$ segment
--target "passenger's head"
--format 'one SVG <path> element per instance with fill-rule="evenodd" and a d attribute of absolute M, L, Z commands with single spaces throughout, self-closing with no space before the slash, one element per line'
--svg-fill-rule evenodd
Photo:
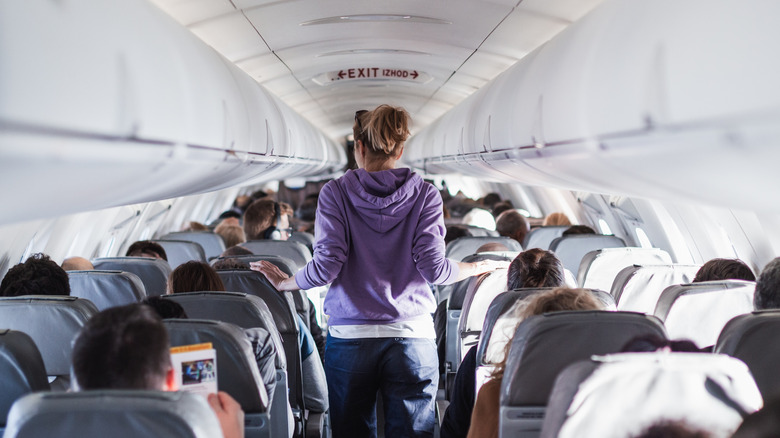
<path fill-rule="evenodd" d="M 152 308 L 161 319 L 187 319 L 188 317 L 183 307 L 178 303 L 172 300 L 164 298 L 160 296 L 152 296 L 144 299 L 142 303 Z"/>
<path fill-rule="evenodd" d="M 554 212 L 545 217 L 542 226 L 567 226 L 571 225 L 571 222 L 565 214 L 560 212 Z"/>
<path fill-rule="evenodd" d="M 663 420 L 646 428 L 642 432 L 637 435 L 632 436 L 632 438 L 710 438 L 713 436 L 706 431 L 694 428 L 679 420 Z"/>
<path fill-rule="evenodd" d="M 692 282 L 694 283 L 698 282 L 724 280 L 733 279 L 751 281 L 757 280 L 751 269 L 743 261 L 736 259 L 728 259 L 716 258 L 705 263 L 697 272 Z"/>
<path fill-rule="evenodd" d="M 630 340 L 621 348 L 620 352 L 653 352 L 661 350 L 676 352 L 706 352 L 706 349 L 699 349 L 694 342 L 685 339 L 677 340 L 671 340 L 654 335 L 641 335 Z"/>
<path fill-rule="evenodd" d="M 446 233 L 444 239 L 446 245 L 453 241 L 459 238 L 469 236 L 470 234 L 466 227 L 462 225 L 455 224 L 446 226 Z"/>
<path fill-rule="evenodd" d="M 64 260 L 61 266 L 63 270 L 67 271 L 86 270 L 94 270 L 94 267 L 90 261 L 82 257 L 70 257 Z"/>
<path fill-rule="evenodd" d="M 213 265 L 213 268 L 218 271 L 229 270 L 250 270 L 249 265 L 235 258 L 227 258 L 216 261 Z"/>
<path fill-rule="evenodd" d="M 288 204 L 276 202 L 270 199 L 262 199 L 252 203 L 245 212 L 243 224 L 246 240 L 285 240 L 289 237 L 290 229 L 289 217 L 292 213 L 292 209 Z"/>
<path fill-rule="evenodd" d="M 167 261 L 167 256 L 162 246 L 156 242 L 146 241 L 135 241 L 128 249 L 125 256 L 138 257 L 143 257 L 161 259 Z"/>
<path fill-rule="evenodd" d="M 780 257 L 777 257 L 768 263 L 761 272 L 756 284 L 754 298 L 754 306 L 756 310 L 771 309 L 780 309 Z"/>
<path fill-rule="evenodd" d="M 180 265 L 170 274 L 168 282 L 168 293 L 176 293 L 202 291 L 225 291 L 224 284 L 214 268 L 205 263 L 197 261 L 190 261 Z"/>
<path fill-rule="evenodd" d="M 481 201 L 482 205 L 489 209 L 492 209 L 494 205 L 502 201 L 501 197 L 498 193 L 492 192 L 484 196 Z"/>
<path fill-rule="evenodd" d="M 158 390 L 167 389 L 173 386 L 168 333 L 160 318 L 151 307 L 141 304 L 132 304 L 107 309 L 93 316 L 84 326 L 75 341 L 73 349 L 73 373 L 79 388 L 86 390 L 97 389 L 135 389 Z"/>
<path fill-rule="evenodd" d="M 360 168 L 365 168 L 366 163 L 383 162 L 390 159 L 395 160 L 399 159 L 403 152 L 404 144 L 410 133 L 409 127 L 410 123 L 410 117 L 404 108 L 381 105 L 371 111 L 358 111 L 355 116 L 355 122 L 353 126 L 353 132 L 355 140 L 355 158 Z"/>
<path fill-rule="evenodd" d="M 473 208 L 462 219 L 463 224 L 474 226 L 490 230 L 496 230 L 496 220 L 491 213 L 484 209 L 480 208 Z"/>
<path fill-rule="evenodd" d="M 530 228 L 526 218 L 515 209 L 511 209 L 503 212 L 496 218 L 496 231 L 502 236 L 510 237 L 520 243 L 522 243 Z"/>
<path fill-rule="evenodd" d="M 596 234 L 595 230 L 588 226 L 582 225 L 574 225 L 565 230 L 562 234 L 562 236 L 574 235 L 591 234 Z"/>
<path fill-rule="evenodd" d="M 532 287 L 536 288 L 541 287 L 559 287 L 565 285 L 565 280 L 564 269 L 561 262 L 553 252 L 544 250 L 537 248 L 533 248 L 520 253 L 510 264 L 507 275 L 507 290 Z"/>
<path fill-rule="evenodd" d="M 246 248 L 241 246 L 236 245 L 227 248 L 219 257 L 230 257 L 246 255 L 254 255 L 250 250 Z"/>
<path fill-rule="evenodd" d="M 503 201 L 498 203 L 494 204 L 493 209 L 492 207 L 491 214 L 496 218 L 498 218 L 502 212 L 515 209 L 510 201 Z"/>
<path fill-rule="evenodd" d="M 495 242 L 491 242 L 482 245 L 477 249 L 476 253 L 491 252 L 496 252 L 509 251 L 509 248 L 503 244 Z"/>
<path fill-rule="evenodd" d="M 182 231 L 207 231 L 210 229 L 206 225 L 196 221 L 189 221 L 182 229 Z"/>
<path fill-rule="evenodd" d="M 314 222 L 316 216 L 316 212 L 318 201 L 318 194 L 307 195 L 306 197 L 296 211 L 295 216 L 299 219 L 303 221 L 310 222 Z"/>
<path fill-rule="evenodd" d="M 16 265 L 10 269 L 0 283 L 0 296 L 7 297 L 29 295 L 57 295 L 66 296 L 70 294 L 69 278 L 66 272 L 46 255 L 41 253 L 35 253 L 24 262 Z"/>
<path fill-rule="evenodd" d="M 231 224 L 227 224 L 223 222 L 218 225 L 215 229 L 214 232 L 222 238 L 226 247 L 231 247 L 237 245 L 246 241 L 244 230 L 240 225 Z"/>

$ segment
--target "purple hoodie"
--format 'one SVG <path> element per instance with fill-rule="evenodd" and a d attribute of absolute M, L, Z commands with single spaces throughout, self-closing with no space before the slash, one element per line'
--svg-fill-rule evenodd
<path fill-rule="evenodd" d="M 314 259 L 295 275 L 297 285 L 304 290 L 332 283 L 324 302 L 324 312 L 330 316 L 329 325 L 382 324 L 401 321 L 432 313 L 437 305 L 428 283 L 443 284 L 454 282 L 459 272 L 456 263 L 445 258 L 444 227 L 441 196 L 432 185 L 424 182 L 420 176 L 405 168 L 368 172 L 362 169 L 347 172 L 344 176 L 325 185 L 320 192 L 315 225 Z"/>

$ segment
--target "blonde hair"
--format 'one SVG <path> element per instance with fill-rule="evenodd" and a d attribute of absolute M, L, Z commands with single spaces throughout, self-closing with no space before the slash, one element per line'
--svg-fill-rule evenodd
<path fill-rule="evenodd" d="M 246 241 L 245 233 L 241 226 L 227 223 L 221 223 L 216 227 L 214 232 L 222 237 L 226 248 L 232 247 Z"/>
<path fill-rule="evenodd" d="M 519 319 L 518 326 L 524 320 L 532 316 L 555 312 L 566 311 L 591 310 L 603 310 L 603 306 L 593 295 L 588 289 L 562 288 L 557 288 L 552 290 L 542 292 L 531 296 L 520 302 L 512 309 L 514 317 Z M 496 365 L 494 370 L 491 374 L 491 378 L 496 379 L 502 379 L 512 342 L 511 338 L 507 343 L 504 350 L 504 358 Z"/>
<path fill-rule="evenodd" d="M 393 107 L 389 105 L 380 105 L 375 109 L 361 116 L 360 121 L 362 126 L 361 137 L 368 141 L 363 141 L 369 150 L 379 155 L 392 156 L 396 155 L 403 146 L 410 133 L 409 129 L 410 119 L 409 115 L 406 110 L 400 107 Z"/>
<path fill-rule="evenodd" d="M 570 219 L 563 213 L 559 212 L 555 212 L 548 215 L 544 220 L 542 226 L 565 226 L 572 225 Z"/>

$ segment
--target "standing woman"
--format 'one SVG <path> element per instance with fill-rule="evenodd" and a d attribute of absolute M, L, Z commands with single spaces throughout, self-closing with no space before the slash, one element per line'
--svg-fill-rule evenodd
<path fill-rule="evenodd" d="M 501 267 L 500 262 L 459 263 L 445 258 L 442 199 L 435 187 L 407 168 L 395 168 L 409 134 L 409 117 L 405 109 L 382 105 L 371 111 L 358 111 L 354 123 L 355 157 L 359 169 L 327 183 L 320 192 L 315 225 L 316 236 L 312 260 L 291 279 L 267 261 L 253 263 L 252 268 L 263 273 L 278 290 L 308 289 L 332 283 L 324 302 L 324 312 L 330 316 L 325 356 L 325 368 L 328 385 L 333 437 L 376 437 L 376 391 L 382 391 L 386 437 L 415 437 L 432 436 L 435 420 L 435 398 L 438 385 L 438 360 L 432 316 L 437 303 L 428 284 L 448 284 Z"/>

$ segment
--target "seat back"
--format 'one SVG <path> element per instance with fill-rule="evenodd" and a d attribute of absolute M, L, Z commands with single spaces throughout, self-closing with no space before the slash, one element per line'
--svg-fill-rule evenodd
<path fill-rule="evenodd" d="M 662 324 L 656 317 L 630 312 L 588 311 L 559 312 L 530 317 L 519 324 L 512 340 L 501 385 L 500 416 L 501 436 L 514 436 L 529 437 L 538 435 L 549 396 L 556 376 L 567 366 L 579 360 L 587 359 L 591 356 L 617 352 L 630 340 L 643 335 L 652 335 L 667 338 Z"/>
<path fill-rule="evenodd" d="M 483 325 L 488 308 L 495 297 L 506 290 L 507 280 L 507 269 L 498 269 L 498 270 L 475 277 L 470 280 L 459 321 L 458 330 L 460 341 L 461 361 L 467 351 L 479 341 Z"/>
<path fill-rule="evenodd" d="M 257 261 L 269 261 L 278 267 L 289 276 L 296 274 L 297 265 L 290 258 L 274 255 L 244 255 L 240 256 L 219 257 L 209 262 L 212 266 L 219 261 L 229 259 L 236 260 L 249 268 L 249 263 Z"/>
<path fill-rule="evenodd" d="M 9 415 L 5 438 L 37 438 L 41 437 L 58 438 L 102 438 L 108 436 L 116 438 L 155 437 L 178 438 L 210 438 L 222 436 L 219 422 L 203 396 L 185 392 L 173 392 L 130 390 L 100 390 L 65 393 L 38 393 L 27 395 L 15 403 Z"/>
<path fill-rule="evenodd" d="M 780 397 L 780 380 L 777 376 L 777 365 L 780 361 L 780 310 L 766 310 L 738 316 L 729 321 L 720 334 L 713 352 L 731 356 L 741 360 L 748 366 L 764 399 L 768 401 Z"/>
<path fill-rule="evenodd" d="M 613 235 L 584 234 L 563 236 L 553 240 L 550 245 L 550 250 L 554 252 L 561 262 L 564 268 L 568 269 L 578 277 L 580 264 L 585 255 L 592 251 L 607 248 L 625 247 L 626 246 L 623 240 Z"/>
<path fill-rule="evenodd" d="M 271 432 L 273 436 L 280 435 L 287 436 L 288 400 L 286 390 L 288 384 L 287 365 L 283 342 L 272 315 L 266 303 L 258 297 L 244 293 L 224 292 L 190 292 L 163 296 L 164 298 L 179 303 L 184 309 L 190 318 L 221 321 L 246 329 L 259 327 L 269 332 L 272 341 L 277 351 L 275 364 L 276 372 L 275 380 L 277 389 L 273 393 L 269 411 Z"/>
<path fill-rule="evenodd" d="M 538 248 L 548 250 L 552 241 L 559 237 L 561 237 L 563 232 L 571 226 L 543 226 L 537 228 L 531 229 L 529 233 L 525 236 L 522 246 L 526 249 Z"/>
<path fill-rule="evenodd" d="M 164 260 L 144 257 L 107 257 L 91 260 L 96 270 L 111 270 L 131 272 L 139 277 L 144 285 L 147 296 L 155 296 L 164 295 L 166 292 L 168 278 L 172 270 L 168 262 Z"/>
<path fill-rule="evenodd" d="M 40 353 L 31 337 L 20 331 L 1 329 L 0 334 L 0 434 L 6 426 L 8 412 L 15 401 L 23 396 L 32 392 L 48 391 L 50 387 L 48 382 L 44 364 Z"/>
<path fill-rule="evenodd" d="M 231 271 L 217 271 L 228 291 L 241 292 L 256 296 L 262 299 L 268 307 L 283 341 L 283 349 L 287 362 L 287 368 L 289 381 L 290 399 L 292 405 L 299 408 L 304 406 L 303 399 L 301 359 L 300 348 L 298 338 L 299 331 L 292 294 L 288 292 L 278 292 L 266 279 L 263 275 L 254 271 L 235 270 Z"/>
<path fill-rule="evenodd" d="M 90 271 L 69 271 L 68 274 L 71 291 L 70 295 L 91 301 L 101 311 L 107 308 L 117 306 L 139 302 L 143 300 L 146 296 L 144 285 L 140 278 L 133 273 L 120 271 L 88 270 Z"/>
<path fill-rule="evenodd" d="M 666 287 L 676 284 L 686 284 L 692 281 L 701 265 L 691 265 L 670 264 L 666 265 L 636 265 L 624 268 L 617 274 L 610 291 L 617 303 L 618 310 L 633 311 L 652 314 L 661 294 Z"/>
<path fill-rule="evenodd" d="M 452 241 L 446 246 L 445 253 L 445 257 L 458 261 L 462 261 L 467 256 L 476 253 L 479 248 L 485 244 L 490 243 L 497 243 L 502 244 L 507 247 L 509 251 L 522 251 L 521 245 L 516 241 L 508 237 L 500 236 L 468 236 L 461 237 Z"/>
<path fill-rule="evenodd" d="M 591 288 L 609 291 L 617 275 L 623 268 L 634 265 L 652 265 L 659 264 L 668 265 L 672 263 L 671 257 L 668 252 L 658 248 L 645 248 L 626 247 L 622 248 L 609 248 L 592 251 L 586 254 L 580 263 L 577 281 L 582 288 Z"/>
<path fill-rule="evenodd" d="M 204 250 L 198 243 L 182 240 L 154 240 L 153 242 L 160 244 L 166 252 L 167 258 L 171 269 L 175 269 L 180 265 L 189 261 L 193 261 L 206 262 L 207 260 Z"/>
<path fill-rule="evenodd" d="M 5 328 L 23 332 L 30 336 L 39 350 L 43 360 L 47 375 L 56 379 L 50 384 L 53 390 L 69 390 L 72 343 L 88 319 L 99 311 L 89 300 L 67 296 L 23 296 L 21 297 L 0 297 L 0 320 Z"/>
<path fill-rule="evenodd" d="M 288 239 L 288 241 L 292 241 L 300 243 L 307 247 L 307 248 L 313 255 L 313 247 L 315 239 L 314 235 L 307 232 L 297 231 L 292 233 Z"/>
<path fill-rule="evenodd" d="M 549 402 L 541 436 L 545 438 L 593 436 L 634 436 L 640 431 L 663 420 L 682 420 L 692 427 L 709 431 L 715 436 L 730 436 L 742 421 L 743 416 L 756 410 L 762 405 L 761 397 L 746 366 L 736 359 L 723 355 L 688 353 L 655 352 L 651 353 L 627 353 L 598 357 L 576 363 L 562 371 L 556 380 Z"/>
<path fill-rule="evenodd" d="M 226 249 L 223 239 L 216 233 L 209 231 L 183 231 L 177 232 L 169 233 L 159 238 L 159 240 L 166 240 L 187 241 L 199 244 L 202 248 L 207 259 L 211 259 L 219 256 Z"/>
<path fill-rule="evenodd" d="M 499 235 L 497 231 L 489 229 L 474 225 L 463 225 L 466 229 L 470 236 L 479 237 L 498 237 Z"/>
<path fill-rule="evenodd" d="M 219 389 L 228 393 L 240 404 L 245 413 L 245 433 L 246 437 L 270 436 L 270 425 L 268 415 L 269 398 L 261 377 L 250 342 L 245 335 L 242 329 L 235 325 L 218 321 L 190 319 L 169 319 L 164 321 L 169 334 L 172 347 L 204 343 L 211 343 L 216 352 L 217 360 L 217 380 Z"/>
<path fill-rule="evenodd" d="M 251 251 L 257 255 L 274 255 L 284 257 L 293 261 L 296 265 L 295 271 L 304 267 L 310 261 L 312 256 L 308 249 L 305 245 L 295 241 L 259 240 L 243 242 L 240 246 L 244 247 Z"/>
<path fill-rule="evenodd" d="M 700 348 L 715 344 L 719 334 L 728 321 L 736 316 L 753 312 L 753 297 L 755 289 L 755 282 L 736 280 L 723 280 L 670 286 L 663 291 L 656 306 L 654 314 L 663 321 L 669 335 L 673 339 L 681 338 L 693 340 Z"/>

